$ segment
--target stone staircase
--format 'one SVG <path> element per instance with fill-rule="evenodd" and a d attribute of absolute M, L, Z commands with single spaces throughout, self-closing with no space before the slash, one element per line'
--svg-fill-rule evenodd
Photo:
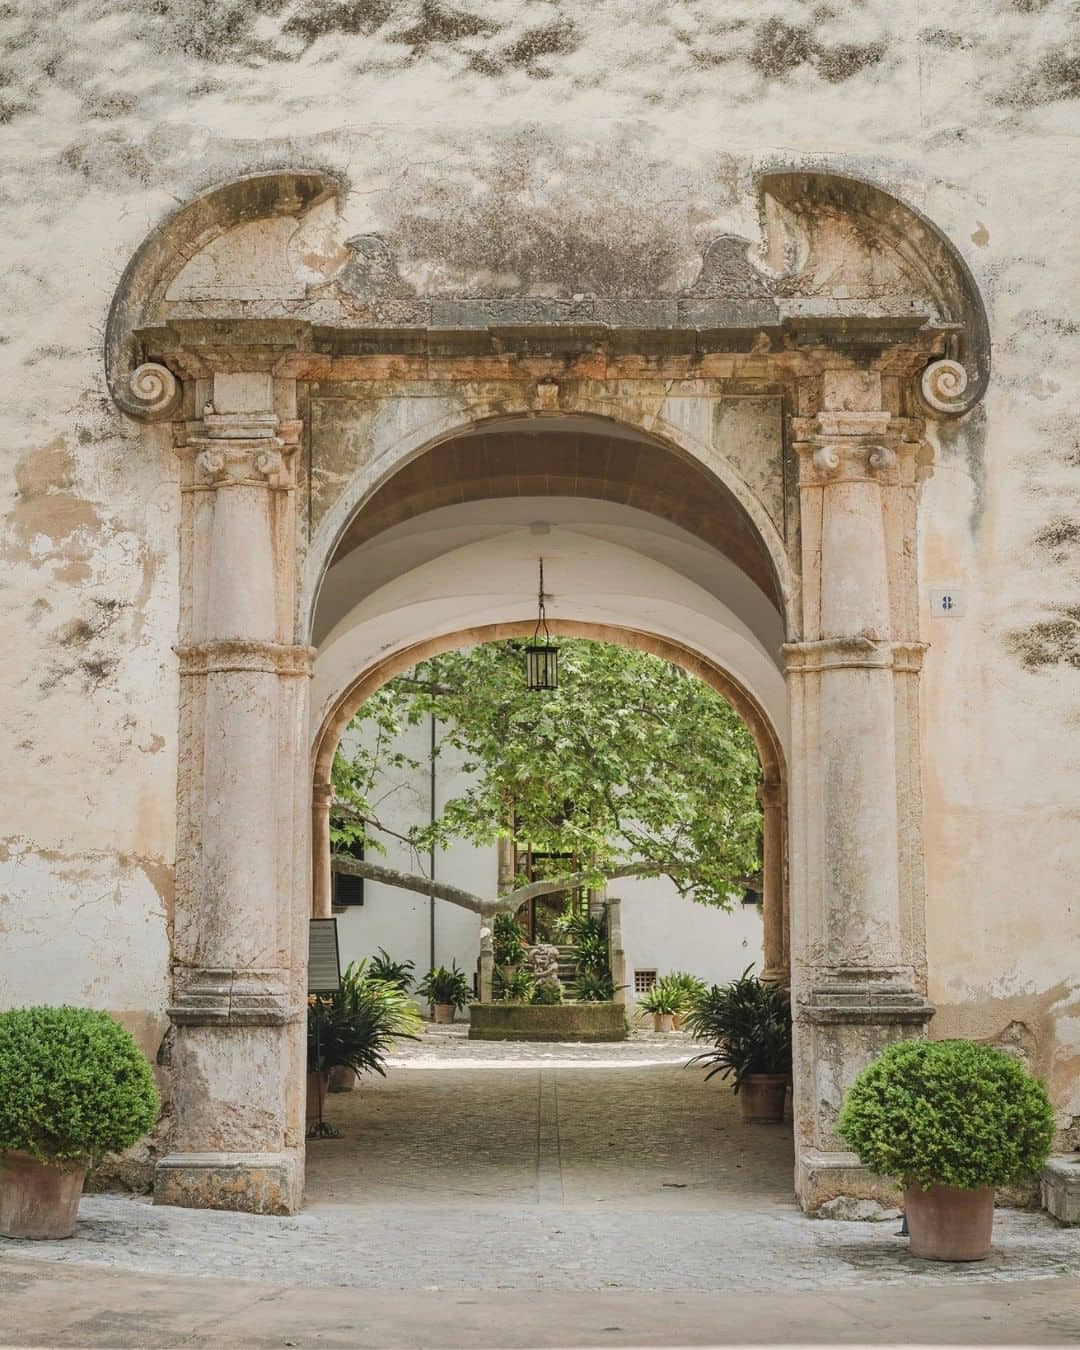
<path fill-rule="evenodd" d="M 558 965 L 559 978 L 565 989 L 571 991 L 577 979 L 577 948 L 572 945 L 558 945 L 557 949 L 559 954 Z"/>

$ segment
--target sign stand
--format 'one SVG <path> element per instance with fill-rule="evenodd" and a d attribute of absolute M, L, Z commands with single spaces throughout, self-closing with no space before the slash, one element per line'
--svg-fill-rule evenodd
<path fill-rule="evenodd" d="M 336 917 L 309 920 L 308 994 L 318 998 L 338 993 L 341 987 L 340 966 Z M 319 1092 L 319 1117 L 309 1125 L 306 1132 L 306 1139 L 340 1138 L 342 1134 L 323 1119 L 323 1093 Z M 315 1022 L 316 1064 L 321 1074 L 321 1017 L 316 1010 Z"/>

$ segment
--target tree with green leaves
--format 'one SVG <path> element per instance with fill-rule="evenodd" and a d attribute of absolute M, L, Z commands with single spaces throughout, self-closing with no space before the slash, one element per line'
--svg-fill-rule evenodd
<path fill-rule="evenodd" d="M 558 690 L 535 692 L 526 688 L 522 642 L 494 642 L 436 656 L 381 687 L 358 712 L 333 766 L 332 838 L 335 869 L 454 903 L 485 916 L 516 912 L 532 898 L 627 877 L 669 877 L 682 894 L 723 909 L 759 868 L 761 817 L 756 792 L 762 770 L 749 732 L 733 708 L 715 690 L 677 666 L 646 653 L 590 640 L 562 640 Z M 573 858 L 576 871 L 522 882 L 505 895 L 480 896 L 422 875 L 421 857 L 458 841 L 490 846 L 502 836 L 528 842 L 536 853 Z M 395 774 L 422 766 L 402 749 L 404 730 L 432 717 L 437 721 L 436 757 L 451 747 L 463 757 L 468 783 L 435 818 L 395 832 L 380 816 L 381 789 Z M 400 871 L 372 860 L 391 836 L 415 850 L 417 872 Z M 365 844 L 362 861 L 345 850 L 358 840 Z"/>

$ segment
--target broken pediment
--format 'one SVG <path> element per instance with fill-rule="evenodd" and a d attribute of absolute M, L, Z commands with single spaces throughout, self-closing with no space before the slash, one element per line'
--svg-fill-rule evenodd
<path fill-rule="evenodd" d="M 137 335 L 171 323 L 289 320 L 323 334 L 369 334 L 372 343 L 410 332 L 487 334 L 504 349 L 517 335 L 563 332 L 633 344 L 633 334 L 672 334 L 693 346 L 721 334 L 753 350 L 836 340 L 882 346 L 918 333 L 934 337 L 926 353 L 949 356 L 923 393 L 931 411 L 960 413 L 982 397 L 989 371 L 988 331 L 982 303 L 970 273 L 950 241 L 919 212 L 872 184 L 824 172 L 769 172 L 758 179 L 760 238 L 722 233 L 707 244 L 693 271 L 684 265 L 620 274 L 611 294 L 588 288 L 577 271 L 573 253 L 493 240 L 483 270 L 449 252 L 469 222 L 432 220 L 426 232 L 396 241 L 376 233 L 348 235 L 339 211 L 340 186 L 323 173 L 282 171 L 228 183 L 182 207 L 151 235 L 128 268 L 109 317 L 108 354 L 110 385 L 119 405 L 136 416 L 170 415 L 175 402 L 156 392 L 157 402 L 133 395 L 129 380 L 148 351 Z M 602 278 L 605 264 L 594 259 L 580 264 Z"/>

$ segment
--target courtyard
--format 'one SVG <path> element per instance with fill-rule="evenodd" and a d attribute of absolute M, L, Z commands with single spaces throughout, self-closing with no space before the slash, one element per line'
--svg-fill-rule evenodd
<path fill-rule="evenodd" d="M 75 1236 L 68 1241 L 5 1245 L 0 1252 L 0 1343 L 34 1346 L 533 1345 L 847 1341 L 893 1342 L 1070 1343 L 1080 1337 L 1080 1242 L 1042 1212 L 1000 1211 L 989 1261 L 949 1267 L 908 1257 L 895 1214 L 870 1222 L 832 1222 L 805 1218 L 791 1193 L 791 1126 L 743 1125 L 729 1089 L 686 1063 L 694 1050 L 687 1038 L 639 1033 L 619 1046 L 528 1045 L 469 1042 L 461 1025 L 426 1029 L 419 1043 L 398 1046 L 385 1079 L 367 1076 L 355 1092 L 330 1095 L 326 1115 L 342 1137 L 309 1142 L 306 1206 L 290 1218 L 153 1206 L 145 1196 L 85 1195 Z"/>

